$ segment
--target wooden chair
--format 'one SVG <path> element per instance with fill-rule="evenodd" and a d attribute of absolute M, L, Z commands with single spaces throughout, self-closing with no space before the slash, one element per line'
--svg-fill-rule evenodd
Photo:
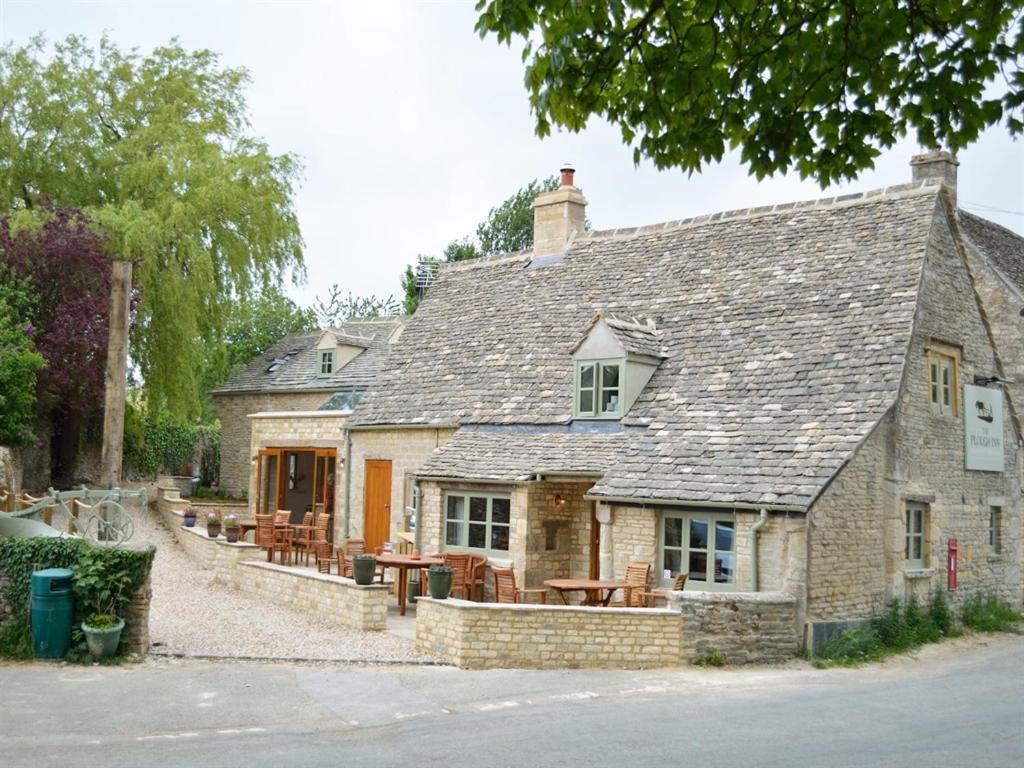
<path fill-rule="evenodd" d="M 275 522 L 274 515 L 256 515 L 256 545 L 267 549 L 267 561 L 272 563 L 274 552 L 280 552 L 282 564 L 287 554 L 290 563 L 292 550 L 291 529 L 278 527 Z"/>
<path fill-rule="evenodd" d="M 447 552 L 443 554 L 444 565 L 452 569 L 452 580 L 450 594 L 466 600 L 467 582 L 471 556 L 469 553 Z"/>
<path fill-rule="evenodd" d="M 287 524 L 290 522 L 291 510 L 286 510 L 279 509 L 275 511 L 274 519 L 275 524 Z"/>
<path fill-rule="evenodd" d="M 681 572 L 675 576 L 671 587 L 667 589 L 664 588 L 654 589 L 648 592 L 641 592 L 640 595 L 644 607 L 655 607 L 659 599 L 667 601 L 668 591 L 683 591 L 689 573 Z"/>
<path fill-rule="evenodd" d="M 514 569 L 492 566 L 495 584 L 495 600 L 499 603 L 520 603 L 520 596 L 524 597 L 529 594 L 539 594 L 541 603 L 546 603 L 547 588 L 520 589 L 516 585 Z"/>
<path fill-rule="evenodd" d="M 352 560 L 355 555 L 364 554 L 366 549 L 365 539 L 359 538 L 348 538 L 345 543 L 344 549 L 345 563 L 343 575 L 352 578 Z M 384 566 L 378 566 L 377 573 L 380 583 L 384 584 L 385 570 Z"/>
<path fill-rule="evenodd" d="M 331 574 L 331 563 L 336 561 L 339 565 L 339 574 L 341 573 L 342 561 L 332 557 L 333 546 L 325 540 L 318 540 L 314 542 L 314 548 L 316 555 L 316 564 L 318 572 L 327 574 Z M 344 555 L 340 553 L 341 557 Z"/>
<path fill-rule="evenodd" d="M 326 514 L 321 514 L 316 520 L 314 524 L 314 541 L 328 541 L 331 522 L 331 517 Z"/>
<path fill-rule="evenodd" d="M 631 588 L 628 592 L 628 605 L 626 600 L 612 602 L 608 605 L 623 607 L 644 607 L 644 600 L 641 596 L 648 588 L 648 582 L 651 569 L 651 563 L 631 562 L 627 564 L 624 581 Z"/>
<path fill-rule="evenodd" d="M 467 572 L 466 589 L 466 599 L 471 600 L 483 600 L 484 592 L 484 585 L 487 560 L 485 556 L 473 553 L 470 557 L 470 564 Z M 475 597 L 478 593 L 479 597 Z"/>
<path fill-rule="evenodd" d="M 313 512 L 306 512 L 303 517 L 303 521 L 301 525 L 295 527 L 293 545 L 296 551 L 296 562 L 299 550 L 304 550 L 305 554 L 305 564 L 308 565 L 309 561 L 309 556 L 312 550 L 315 539 L 315 532 L 313 524 Z"/>

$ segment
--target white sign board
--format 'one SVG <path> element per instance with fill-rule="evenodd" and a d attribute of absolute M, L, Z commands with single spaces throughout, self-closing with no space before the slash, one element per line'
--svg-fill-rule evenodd
<path fill-rule="evenodd" d="M 1001 388 L 987 388 L 965 384 L 964 391 L 965 442 L 966 469 L 973 470 L 1000 472 L 1004 470 L 1003 422 L 1003 394 Z"/>

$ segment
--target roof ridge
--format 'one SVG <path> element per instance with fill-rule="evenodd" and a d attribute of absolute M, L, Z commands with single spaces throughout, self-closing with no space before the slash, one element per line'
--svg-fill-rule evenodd
<path fill-rule="evenodd" d="M 931 193 L 937 192 L 942 182 L 934 178 L 884 187 L 878 189 L 807 200 L 723 211 L 691 217 L 646 225 L 583 232 L 578 235 L 578 241 L 666 232 L 714 223 L 724 222 L 804 211 L 818 210 L 841 206 L 859 205 L 884 199 L 908 197 L 917 194 L 924 194 L 926 189 Z"/>

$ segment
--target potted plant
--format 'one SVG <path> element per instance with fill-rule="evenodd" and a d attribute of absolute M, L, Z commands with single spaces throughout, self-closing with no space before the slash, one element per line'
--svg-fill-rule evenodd
<path fill-rule="evenodd" d="M 222 526 L 220 509 L 215 507 L 212 511 L 208 512 L 206 516 L 206 521 L 207 533 L 210 538 L 216 538 L 220 535 Z"/>
<path fill-rule="evenodd" d="M 194 527 L 196 522 L 196 510 L 189 504 L 185 509 L 183 519 L 184 520 L 183 525 L 186 527 Z"/>
<path fill-rule="evenodd" d="M 226 538 L 229 543 L 235 543 L 239 540 L 240 528 L 238 517 L 234 514 L 228 514 L 223 519 L 223 531 Z"/>
<path fill-rule="evenodd" d="M 81 625 L 90 654 L 97 658 L 116 655 L 125 621 L 116 615 L 124 591 L 130 587 L 131 575 L 124 569 L 118 569 L 95 559 L 81 561 L 74 578 L 75 598 L 87 605 L 82 605 L 85 617 Z"/>
<path fill-rule="evenodd" d="M 432 599 L 444 599 L 448 598 L 451 590 L 452 582 L 452 568 L 444 565 L 431 565 L 428 570 L 428 591 Z"/>
<path fill-rule="evenodd" d="M 372 584 L 376 568 L 376 557 L 372 554 L 357 554 L 352 558 L 353 562 L 353 577 L 356 583 L 360 585 L 368 585 Z"/>

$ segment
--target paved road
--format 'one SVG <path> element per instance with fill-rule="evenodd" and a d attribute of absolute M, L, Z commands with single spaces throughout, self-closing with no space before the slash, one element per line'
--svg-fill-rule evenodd
<path fill-rule="evenodd" d="M 814 670 L 798 663 L 781 668 L 628 672 L 465 672 L 447 668 L 384 668 L 158 661 L 132 667 L 60 667 L 37 665 L 0 667 L 0 764 L 6 768 L 61 766 L 224 766 L 431 766 L 489 768 L 501 766 L 801 766 L 838 768 L 937 765 L 1010 768 L 1024 766 L 1024 637 L 959 640 L 926 649 L 916 656 L 856 670 Z"/>

